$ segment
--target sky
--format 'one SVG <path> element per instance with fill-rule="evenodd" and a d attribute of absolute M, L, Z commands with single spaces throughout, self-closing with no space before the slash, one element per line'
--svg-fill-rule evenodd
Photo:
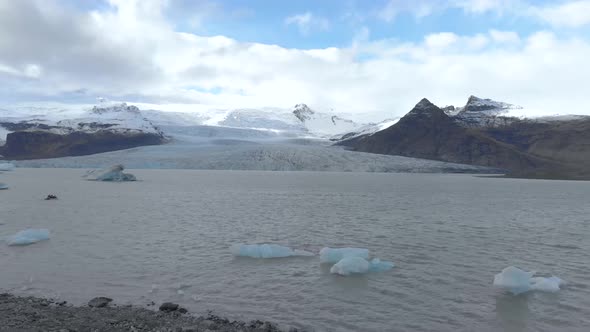
<path fill-rule="evenodd" d="M 589 95 L 590 60 L 590 0 L 296 0 L 0 0 L 0 103 L 47 101 L 71 103 L 94 102 L 100 97 L 113 100 L 156 104 L 227 108 L 258 107 L 291 107 L 298 103 L 342 113 L 370 114 L 376 117 L 392 117 L 404 115 L 423 97 L 439 105 L 463 105 L 470 95 L 518 104 L 538 115 L 574 113 L 590 114 L 585 98 Z"/>

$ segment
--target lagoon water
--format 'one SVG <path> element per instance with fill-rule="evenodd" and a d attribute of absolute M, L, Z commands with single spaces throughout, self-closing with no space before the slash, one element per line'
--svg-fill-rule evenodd
<path fill-rule="evenodd" d="M 131 170 L 141 181 L 130 183 L 103 183 L 83 180 L 81 169 L 21 169 L 0 174 L 0 180 L 10 185 L 10 189 L 0 192 L 0 236 L 7 236 L 26 228 L 48 228 L 52 234 L 51 240 L 24 247 L 11 247 L 0 243 L 0 291 L 26 295 L 57 297 L 79 305 L 95 296 L 111 296 L 117 303 L 143 305 L 165 301 L 176 301 L 198 315 L 210 310 L 233 319 L 268 319 L 286 326 L 322 331 L 588 331 L 590 319 L 590 182 L 577 182 L 487 178 L 468 175 L 164 170 Z M 228 248 L 233 243 L 275 243 L 318 253 L 322 247 L 369 247 L 373 256 L 396 263 L 394 270 L 351 277 L 331 276 L 328 266 L 320 266 L 319 257 L 298 257 L 263 260 L 232 257 Z M 555 275 L 569 282 L 559 293 L 530 293 L 514 296 L 492 287 L 493 275 L 510 265 L 538 271 L 539 275 Z M 45 195 L 56 194 L 60 200 L 44 202 Z"/>

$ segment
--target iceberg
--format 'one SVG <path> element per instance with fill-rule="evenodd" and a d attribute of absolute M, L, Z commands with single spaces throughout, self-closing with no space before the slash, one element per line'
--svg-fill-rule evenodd
<path fill-rule="evenodd" d="M 27 245 L 35 243 L 41 241 L 48 240 L 50 235 L 49 230 L 45 229 L 27 229 L 14 234 L 16 235 L 10 236 L 7 240 L 7 244 L 10 246 L 16 246 Z"/>
<path fill-rule="evenodd" d="M 527 272 L 513 266 L 511 266 L 502 270 L 502 272 L 495 275 L 493 285 L 496 287 L 504 289 L 516 295 L 533 290 L 551 292 L 555 292 L 560 290 L 560 286 L 566 283 L 562 279 L 555 277 L 546 278 L 544 277 L 532 277 L 537 272 L 533 271 Z"/>
<path fill-rule="evenodd" d="M 288 247 L 283 246 L 275 244 L 235 244 L 230 247 L 231 253 L 235 256 L 249 257 L 254 258 L 277 258 L 297 256 L 314 256 L 314 254 L 310 252 L 302 250 L 294 250 Z"/>
<path fill-rule="evenodd" d="M 0 163 L 0 171 L 10 171 L 14 170 L 15 167 L 14 164 L 10 163 Z"/>
<path fill-rule="evenodd" d="M 363 274 L 369 272 L 370 263 L 365 259 L 361 257 L 355 256 L 352 256 L 343 258 L 330 268 L 330 273 L 346 276 L 353 274 Z"/>
<path fill-rule="evenodd" d="M 320 250 L 320 263 L 336 263 L 340 261 L 346 257 L 359 257 L 368 260 L 369 258 L 369 250 L 362 248 L 332 248 L 326 247 Z"/>
<path fill-rule="evenodd" d="M 370 261 L 369 266 L 369 271 L 372 272 L 383 272 L 391 269 L 395 266 L 392 262 L 386 261 L 382 261 L 378 258 L 374 258 Z"/>
<path fill-rule="evenodd" d="M 332 266 L 330 270 L 331 273 L 346 276 L 353 274 L 364 274 L 370 272 L 381 272 L 389 270 L 395 265 L 391 262 L 383 261 L 377 258 L 375 258 L 369 261 L 362 257 L 354 256 L 348 256 L 350 257 L 345 257 Z"/>
<path fill-rule="evenodd" d="M 531 278 L 532 286 L 531 284 L 531 289 L 534 290 L 548 292 L 556 292 L 560 290 L 560 286 L 564 285 L 565 281 L 557 277 L 553 276 L 548 278 L 541 277 L 537 277 Z"/>
<path fill-rule="evenodd" d="M 117 182 L 132 181 L 136 181 L 136 177 L 134 175 L 127 173 L 123 173 L 124 167 L 123 165 L 115 165 L 109 168 L 101 170 L 90 171 L 83 176 L 92 180 L 101 181 Z"/>

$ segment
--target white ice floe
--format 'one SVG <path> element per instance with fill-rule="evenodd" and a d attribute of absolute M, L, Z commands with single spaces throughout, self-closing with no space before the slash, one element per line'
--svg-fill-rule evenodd
<path fill-rule="evenodd" d="M 320 263 L 336 263 L 346 257 L 359 257 L 368 260 L 369 258 L 369 250 L 364 248 L 332 248 L 326 247 L 320 250 Z"/>
<path fill-rule="evenodd" d="M 523 293 L 532 290 L 551 292 L 555 292 L 560 290 L 560 286 L 566 283 L 562 279 L 555 277 L 546 278 L 544 277 L 532 277 L 537 272 L 533 271 L 527 272 L 513 266 L 511 266 L 502 270 L 502 272 L 495 275 L 493 283 L 494 286 L 508 291 L 515 295 Z"/>
<path fill-rule="evenodd" d="M 115 165 L 111 167 L 106 169 L 90 171 L 83 176 L 91 180 L 102 181 L 117 182 L 132 181 L 136 181 L 136 177 L 134 175 L 127 173 L 123 173 L 124 167 L 123 165 Z"/>
<path fill-rule="evenodd" d="M 254 258 L 278 258 L 296 256 L 314 256 L 314 254 L 310 252 L 302 250 L 294 250 L 288 247 L 282 246 L 275 244 L 235 244 L 230 247 L 231 253 L 235 256 L 249 257 Z"/>
<path fill-rule="evenodd" d="M 7 240 L 7 244 L 10 246 L 29 245 L 41 241 L 48 240 L 50 236 L 49 230 L 45 229 L 27 229 L 14 234 L 16 235 L 10 236 Z"/>
<path fill-rule="evenodd" d="M 345 257 L 336 263 L 330 270 L 331 273 L 346 276 L 353 274 L 364 274 L 370 272 L 381 272 L 389 270 L 393 268 L 394 264 L 386 261 L 382 261 L 378 258 L 374 258 L 373 260 L 369 261 L 361 257 L 355 256 L 348 256 L 350 257 Z"/>
<path fill-rule="evenodd" d="M 0 171 L 10 171 L 14 170 L 15 167 L 13 163 L 0 162 Z"/>

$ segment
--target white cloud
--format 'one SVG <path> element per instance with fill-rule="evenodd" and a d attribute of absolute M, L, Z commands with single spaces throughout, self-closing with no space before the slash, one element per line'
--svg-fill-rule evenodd
<path fill-rule="evenodd" d="M 511 44 L 517 44 L 521 41 L 519 36 L 516 32 L 510 31 L 501 31 L 492 29 L 491 31 L 490 29 L 490 36 L 494 42 L 500 43 Z"/>
<path fill-rule="evenodd" d="M 301 33 L 305 35 L 309 34 L 312 29 L 324 30 L 328 30 L 330 26 L 329 20 L 321 17 L 316 16 L 310 12 L 306 12 L 306 13 L 294 15 L 286 18 L 284 23 L 287 25 L 296 25 L 299 29 Z"/>
<path fill-rule="evenodd" d="M 401 43 L 395 40 L 368 40 L 368 30 L 361 29 L 355 42 L 349 47 L 306 50 L 256 43 L 246 43 L 222 36 L 206 37 L 188 33 L 179 33 L 162 15 L 163 4 L 155 1 L 113 3 L 114 7 L 108 11 L 85 13 L 59 8 L 48 10 L 39 8 L 53 1 L 0 1 L 0 96 L 49 96 L 78 91 L 119 100 L 131 95 L 162 103 L 192 103 L 217 107 L 249 107 L 272 106 L 288 107 L 300 102 L 345 112 L 372 113 L 375 119 L 403 115 L 421 98 L 426 97 L 440 105 L 465 103 L 467 96 L 473 94 L 523 105 L 541 114 L 562 112 L 590 114 L 590 109 L 584 107 L 587 94 L 586 81 L 590 74 L 590 43 L 588 39 L 559 37 L 550 32 L 539 32 L 527 37 L 508 31 L 494 31 L 473 35 L 446 33 L 433 34 L 416 43 Z M 203 92 L 214 89 L 220 93 Z"/>
<path fill-rule="evenodd" d="M 553 26 L 575 28 L 590 25 L 590 0 L 576 0 L 578 1 L 573 1 L 541 7 L 534 7 L 530 9 L 531 14 L 549 23 Z"/>

